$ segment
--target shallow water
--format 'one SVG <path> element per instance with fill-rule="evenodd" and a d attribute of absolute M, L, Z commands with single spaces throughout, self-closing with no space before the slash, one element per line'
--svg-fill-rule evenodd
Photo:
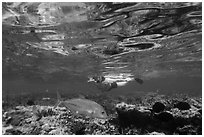
<path fill-rule="evenodd" d="M 124 86 L 112 89 L 105 94 L 120 95 L 142 95 L 151 92 L 157 92 L 161 94 L 187 94 L 193 96 L 201 96 L 202 90 L 202 18 L 202 3 L 3 3 L 2 49 L 2 68 L 3 98 L 10 95 L 38 94 L 45 97 L 55 93 L 57 89 L 64 94 L 74 93 L 93 94 L 103 94 L 103 92 L 97 87 L 95 83 L 88 83 L 88 78 L 95 76 L 104 76 L 105 78 L 126 83 Z M 139 78 L 145 82 L 141 85 L 135 81 L 131 81 L 132 78 Z"/>

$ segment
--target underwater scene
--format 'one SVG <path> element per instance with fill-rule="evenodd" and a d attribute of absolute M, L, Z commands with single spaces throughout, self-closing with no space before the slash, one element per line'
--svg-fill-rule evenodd
<path fill-rule="evenodd" d="M 67 2 L 2 2 L 2 134 L 7 135 L 202 135 L 202 2 L 190 2 Z"/>

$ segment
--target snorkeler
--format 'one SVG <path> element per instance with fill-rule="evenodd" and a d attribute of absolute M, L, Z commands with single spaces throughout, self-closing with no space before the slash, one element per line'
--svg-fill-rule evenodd
<path fill-rule="evenodd" d="M 89 82 L 94 82 L 98 89 L 99 89 L 103 92 L 106 92 L 118 87 L 117 83 L 116 82 L 112 82 L 108 81 L 107 80 L 104 76 L 92 76 L 94 77 L 90 77 L 88 81 Z"/>
<path fill-rule="evenodd" d="M 89 82 L 94 82 L 98 89 L 99 89 L 103 92 L 107 92 L 118 87 L 125 86 L 128 82 L 133 81 L 135 81 L 140 84 L 143 84 L 143 80 L 139 78 L 135 78 L 125 77 L 117 76 L 113 75 L 115 76 L 97 76 L 89 77 L 88 83 Z"/>

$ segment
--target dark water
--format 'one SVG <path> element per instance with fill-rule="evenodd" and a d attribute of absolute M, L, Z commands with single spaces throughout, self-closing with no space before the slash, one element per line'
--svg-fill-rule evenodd
<path fill-rule="evenodd" d="M 39 96 L 47 96 L 51 94 L 56 94 L 56 90 L 66 93 L 103 94 L 103 92 L 96 85 L 96 83 L 88 83 L 88 78 L 95 76 L 103 76 L 113 82 L 125 82 L 126 85 L 110 90 L 107 94 L 120 95 L 144 94 L 150 92 L 157 92 L 170 95 L 177 93 L 186 94 L 194 96 L 201 96 L 202 90 L 202 3 L 3 3 L 2 49 L 2 73 L 3 97 L 10 95 L 33 94 L 39 93 Z M 135 78 L 143 79 L 144 83 L 140 84 L 133 80 Z"/>

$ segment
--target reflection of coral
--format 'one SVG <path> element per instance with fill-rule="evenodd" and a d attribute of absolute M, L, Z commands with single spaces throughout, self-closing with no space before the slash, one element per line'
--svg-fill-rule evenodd
<path fill-rule="evenodd" d="M 6 8 L 3 11 L 3 21 L 8 24 L 15 25 L 16 25 L 14 22 L 18 21 L 18 25 L 28 26 L 29 25 L 35 25 L 33 26 L 40 25 L 57 25 L 58 23 L 65 22 L 79 22 L 87 20 L 87 16 L 86 14 L 87 10 L 85 7 L 86 5 L 82 3 L 31 3 L 17 3 L 15 2 L 11 4 L 5 3 L 4 4 Z M 12 22 L 7 19 L 11 18 L 9 19 L 11 20 L 12 19 L 13 16 L 13 20 Z M 66 12 L 67 9 L 70 9 L 69 12 Z"/>
<path fill-rule="evenodd" d="M 67 55 L 65 56 L 69 55 L 69 51 L 68 51 L 63 47 L 64 43 L 60 41 L 52 41 L 54 42 L 50 41 L 52 42 L 48 42 L 34 43 L 26 43 L 28 44 L 32 47 L 46 50 L 55 52 L 56 53 L 62 54 L 63 55 Z"/>
<path fill-rule="evenodd" d="M 55 3 L 41 3 L 38 7 L 38 13 L 40 16 L 39 15 L 40 19 L 40 23 L 43 24 L 56 24 L 62 21 L 63 17 L 63 13 L 60 10 L 57 4 Z"/>

